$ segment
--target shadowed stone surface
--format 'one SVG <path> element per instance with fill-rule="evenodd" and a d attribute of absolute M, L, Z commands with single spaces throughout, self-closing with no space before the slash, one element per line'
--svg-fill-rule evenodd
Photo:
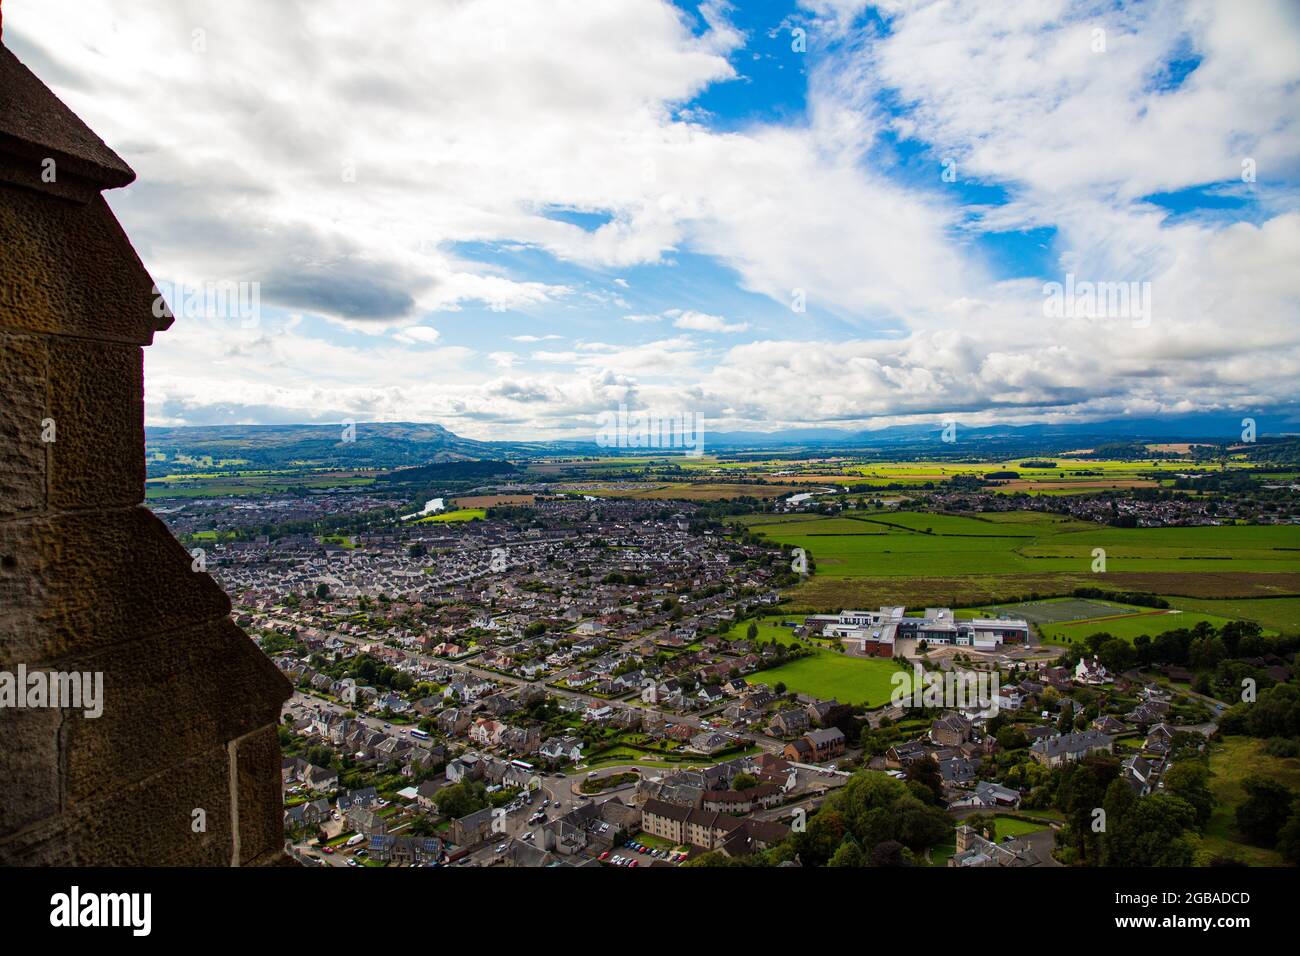
<path fill-rule="evenodd" d="M 87 654 L 108 645 L 142 639 L 144 634 L 179 630 L 194 622 L 228 616 L 230 600 L 208 575 L 191 572 L 192 559 L 156 516 L 142 506 L 108 511 L 51 514 L 0 524 L 0 555 L 13 556 L 17 566 L 7 570 L 0 567 L 0 607 L 7 608 L 6 618 L 0 618 L 0 665 L 43 663 L 66 658 L 74 649 Z M 248 651 L 262 656 L 250 643 Z"/>
<path fill-rule="evenodd" d="M 77 661 L 84 669 L 103 670 L 105 709 L 100 719 L 69 719 L 66 723 L 65 797 L 74 802 L 91 798 L 106 784 L 102 768 L 110 766 L 120 783 L 132 783 L 147 778 L 161 765 L 177 763 L 216 740 L 233 741 L 253 728 L 275 723 L 279 709 L 280 674 L 259 668 L 257 656 L 231 653 L 241 643 L 258 652 L 246 635 L 227 618 L 180 632 L 138 640 Z M 271 729 L 275 750 L 274 773 L 269 777 L 279 801 L 280 779 L 278 738 Z M 170 722 L 166 728 L 156 727 L 157 714 Z M 66 669 L 60 661 L 53 669 Z M 277 833 L 282 824 L 277 815 Z"/>
<path fill-rule="evenodd" d="M 58 812 L 61 801 L 61 786 L 58 767 L 59 731 L 62 715 L 57 709 L 10 711 L 3 721 L 4 741 L 0 751 L 0 776 L 6 796 L 0 803 L 0 832 L 15 830 Z"/>
<path fill-rule="evenodd" d="M 0 326 L 11 330 L 51 333 L 143 345 L 151 344 L 154 332 L 165 330 L 171 323 L 170 311 L 159 307 L 164 317 L 154 317 L 154 286 L 105 200 L 97 195 L 89 204 L 79 205 L 7 184 L 0 167 L 0 247 L 6 252 L 0 259 Z M 68 270 L 67 263 L 76 263 L 76 269 Z"/>
<path fill-rule="evenodd" d="M 0 707 L 0 864 L 151 865 L 276 865 L 284 862 L 277 717 L 291 685 L 229 617 L 230 601 L 206 573 L 192 571 L 190 555 L 142 503 L 145 479 L 142 348 L 172 321 L 123 231 L 99 192 L 132 181 L 130 169 L 0 45 L 0 671 L 102 673 L 102 717 L 88 718 L 83 709 Z M 45 158 L 55 159 L 57 180 L 46 183 L 38 173 Z M 53 443 L 42 439 L 45 421 L 54 422 Z M 203 810 L 204 826 L 195 827 L 195 810 Z"/>
<path fill-rule="evenodd" d="M 268 854 L 278 854 L 284 842 L 282 814 L 245 814 L 242 808 L 264 806 L 269 802 L 278 808 L 282 805 L 281 780 L 281 752 L 276 728 L 268 725 L 239 741 L 237 745 L 239 827 L 241 864 L 248 865 L 256 861 L 263 863 Z"/>
<path fill-rule="evenodd" d="M 151 779 L 131 786 L 116 787 L 93 800 L 66 808 L 62 814 L 48 818 L 0 842 L 0 865 L 231 865 L 230 794 L 227 751 L 224 746 L 190 757 L 183 763 L 163 768 Z M 206 810 L 206 832 L 194 833 L 192 823 L 194 808 Z"/>
<path fill-rule="evenodd" d="M 48 504 L 52 509 L 135 504 L 143 499 L 146 462 L 136 451 L 144 446 L 144 395 L 134 387 L 143 379 L 143 351 L 139 346 L 111 344 L 80 339 L 60 338 L 49 354 L 49 410 L 57 428 L 55 442 L 48 444 Z"/>
<path fill-rule="evenodd" d="M 44 340 L 38 337 L 0 333 L 0 445 L 6 452 L 0 459 L 0 520 L 44 508 L 46 489 L 46 445 L 41 441 L 42 421 L 46 416 L 46 382 L 48 375 L 47 355 Z"/>

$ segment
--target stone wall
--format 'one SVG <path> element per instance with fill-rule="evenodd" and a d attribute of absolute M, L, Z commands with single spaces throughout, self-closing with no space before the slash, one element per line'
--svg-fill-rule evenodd
<path fill-rule="evenodd" d="M 233 865 L 283 862 L 277 717 L 292 688 L 229 616 L 230 601 L 208 575 L 192 570 L 191 558 L 144 502 L 143 348 L 173 321 L 165 309 L 156 317 L 153 283 L 100 192 L 130 183 L 132 171 L 0 44 L 0 676 L 18 671 L 103 673 L 103 713 L 97 719 L 72 708 L 0 706 L 0 864 Z"/>

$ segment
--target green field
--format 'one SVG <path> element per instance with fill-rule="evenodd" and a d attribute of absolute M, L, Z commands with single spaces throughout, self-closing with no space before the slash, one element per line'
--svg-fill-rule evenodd
<path fill-rule="evenodd" d="M 1170 603 L 1177 608 L 1256 622 L 1264 628 L 1290 634 L 1300 632 L 1300 597 L 1251 599 L 1228 599 L 1218 600 L 1178 597 L 1169 597 Z"/>
<path fill-rule="evenodd" d="M 746 639 L 750 623 L 756 623 L 758 630 L 758 640 L 763 641 L 775 640 L 782 644 L 798 644 L 802 642 L 794 635 L 793 629 L 782 625 L 782 621 L 803 624 L 804 615 L 785 615 L 783 616 L 739 621 L 732 625 L 726 635 L 728 641 Z"/>
<path fill-rule="evenodd" d="M 798 659 L 777 667 L 755 673 L 749 679 L 751 683 L 763 683 L 773 686 L 780 681 L 790 691 L 812 695 L 822 699 L 836 698 L 840 703 L 861 704 L 874 707 L 888 703 L 894 688 L 891 678 L 894 673 L 904 669 L 891 660 L 850 657 L 839 652 L 818 650 L 810 657 Z"/>
<path fill-rule="evenodd" d="M 1152 609 L 1132 606 L 1109 601 L 1075 598 L 1054 598 L 1010 604 L 993 605 L 980 608 L 961 609 L 956 612 L 956 618 L 966 618 L 1007 616 L 1022 618 L 1035 625 L 1047 625 L 1065 622 L 1075 622 L 1128 614 Z"/>
<path fill-rule="evenodd" d="M 859 510 L 832 517 L 809 514 L 750 514 L 731 521 L 773 541 L 808 552 L 816 571 L 788 593 L 795 608 L 820 611 L 891 604 L 963 607 L 1020 600 L 1033 595 L 1063 595 L 1082 587 L 1207 599 L 1295 598 L 1300 592 L 1300 527 L 1232 525 L 1177 528 L 1120 529 L 1039 512 L 1008 512 L 969 516 L 915 511 Z M 1278 631 L 1300 618 L 1284 605 L 1279 609 L 1262 603 L 1254 610 L 1269 617 L 1260 624 Z M 1208 607 L 1177 606 L 1179 610 L 1216 617 L 1231 618 Z M 1105 552 L 1105 572 L 1093 573 L 1098 547 Z"/>
<path fill-rule="evenodd" d="M 486 510 L 479 508 L 466 508 L 453 511 L 439 513 L 416 519 L 413 523 L 419 524 L 424 523 L 442 523 L 461 522 L 482 519 L 486 518 Z"/>
<path fill-rule="evenodd" d="M 799 516 L 796 522 L 780 516 L 753 516 L 743 523 L 753 532 L 811 553 L 819 576 L 836 577 L 999 574 L 1049 572 L 1092 573 L 1096 549 L 1104 549 L 1106 573 L 1139 572 L 1300 572 L 1300 528 L 1289 526 L 1229 526 L 1135 529 L 1121 529 L 1036 514 L 1026 520 L 993 522 L 977 518 L 913 512 L 875 513 L 860 518 Z"/>
<path fill-rule="evenodd" d="M 145 500 L 179 497 L 211 497 L 259 495 L 284 492 L 292 488 L 324 489 L 329 488 L 353 488 L 372 485 L 375 480 L 372 473 L 321 469 L 284 470 L 270 470 L 264 469 L 215 473 L 174 474 L 147 478 Z"/>
<path fill-rule="evenodd" d="M 1044 643 L 1063 645 L 1082 641 L 1095 633 L 1107 633 L 1130 642 L 1139 635 L 1154 637 L 1167 631 L 1192 628 L 1203 621 L 1219 629 L 1238 615 L 1224 616 L 1175 608 L 1159 609 L 1091 599 L 1064 598 L 1014 604 L 994 605 L 976 609 L 962 609 L 956 615 L 963 618 L 1004 615 L 1023 618 L 1035 625 Z M 1204 605 L 1223 605 L 1230 602 L 1203 601 Z M 1275 633 L 1273 628 L 1265 628 L 1265 633 Z"/>
<path fill-rule="evenodd" d="M 1283 862 L 1277 852 L 1247 844 L 1235 827 L 1235 810 L 1247 797 L 1241 783 L 1246 777 L 1257 774 L 1282 783 L 1294 791 L 1300 790 L 1300 759 L 1271 757 L 1263 753 L 1263 741 L 1242 737 L 1228 737 L 1212 746 L 1209 761 L 1211 772 L 1210 788 L 1218 803 L 1199 841 L 1201 854 L 1231 856 L 1255 866 L 1280 866 Z"/>
<path fill-rule="evenodd" d="M 1155 637 L 1168 631 L 1192 628 L 1205 621 L 1217 629 L 1223 627 L 1229 620 L 1218 616 L 1173 610 L 1135 609 L 1132 616 L 1118 616 L 1075 622 L 1068 622 L 1041 626 L 1039 630 L 1044 642 L 1061 645 L 1079 642 L 1086 639 L 1091 634 L 1103 632 L 1130 642 L 1139 635 Z"/>
<path fill-rule="evenodd" d="M 994 820 L 996 840 L 1000 841 L 1008 837 L 1017 837 L 1041 831 L 1049 828 L 1046 823 L 1033 822 L 1003 815 L 995 815 Z"/>

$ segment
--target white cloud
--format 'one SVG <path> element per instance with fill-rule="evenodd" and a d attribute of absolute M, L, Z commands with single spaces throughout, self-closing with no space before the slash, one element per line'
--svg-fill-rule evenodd
<path fill-rule="evenodd" d="M 1300 351 L 1300 253 L 1297 10 L 1283 0 L 1128 4 L 1113 10 L 1070 0 L 898 0 L 877 4 L 890 29 L 864 32 L 861 0 L 804 0 L 811 37 L 806 116 L 719 132 L 682 106 L 711 84 L 736 82 L 729 58 L 745 43 L 719 1 L 701 6 L 702 31 L 662 0 L 429 1 L 417 16 L 396 0 L 319 0 L 307 7 L 242 0 L 9 0 L 6 41 L 138 170 L 139 183 L 107 197 L 159 281 L 260 280 L 264 303 L 300 317 L 252 332 L 182 321 L 147 351 L 151 422 L 224 415 L 430 418 L 475 434 L 555 428 L 623 399 L 690 404 L 740 423 L 887 420 L 945 410 L 997 416 L 1104 415 L 1292 402 Z M 625 322 L 706 334 L 752 331 L 732 297 L 623 298 L 516 264 L 538 249 L 626 290 L 609 272 L 699 253 L 733 271 L 737 288 L 785 304 L 806 299 L 774 340 L 710 349 L 708 337 L 669 332 L 652 343 L 624 344 Z M 1149 280 L 1155 313 L 1148 329 L 1045 320 L 1040 279 L 997 281 L 970 243 L 982 231 L 1054 227 L 1053 269 L 1094 280 Z M 1170 216 L 1141 197 L 1206 184 L 1257 200 L 1248 221 Z M 573 341 L 523 354 L 445 344 L 465 333 L 467 307 L 523 316 L 535 333 L 505 336 L 524 345 Z M 881 144 L 901 135 L 932 148 L 934 186 L 904 185 L 879 158 Z M 1004 186 L 1010 202 L 975 209 L 938 181 L 940 156 L 955 158 L 959 177 Z M 1201 63 L 1176 89 L 1157 81 L 1170 58 L 1192 52 Z M 555 207 L 607 216 L 593 231 L 548 216 Z M 1242 159 L 1255 161 L 1259 183 L 1240 183 Z M 1106 53 L 1090 48 L 1096 26 L 1106 29 Z M 636 272 L 637 293 L 659 292 Z M 603 330 L 582 309 L 603 309 Z M 697 306 L 660 312 L 672 300 Z"/>
<path fill-rule="evenodd" d="M 674 310 L 667 311 L 665 315 L 674 319 L 674 327 L 689 330 L 726 333 L 742 332 L 748 329 L 748 323 L 729 323 L 725 318 L 692 310 Z"/>
<path fill-rule="evenodd" d="M 425 326 L 407 326 L 394 333 L 393 337 L 399 341 L 410 343 L 432 344 L 438 341 L 440 334 L 436 328 Z"/>

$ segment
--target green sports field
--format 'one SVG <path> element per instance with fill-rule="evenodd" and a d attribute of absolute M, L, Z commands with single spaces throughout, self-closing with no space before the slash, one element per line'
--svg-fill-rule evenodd
<path fill-rule="evenodd" d="M 1203 622 L 1208 623 L 1217 629 L 1228 623 L 1229 619 L 1217 616 L 1177 610 L 1163 610 L 1134 608 L 1130 615 L 1105 617 L 1073 622 L 1064 622 L 1040 626 L 1039 630 L 1044 642 L 1061 645 L 1083 641 L 1092 634 L 1103 632 L 1130 642 L 1138 636 L 1144 634 L 1153 638 L 1168 631 L 1192 628 Z"/>
<path fill-rule="evenodd" d="M 778 667 L 758 672 L 749 678 L 751 683 L 765 683 L 772 687 L 779 682 L 784 683 L 788 690 L 812 695 L 823 699 L 836 698 L 840 703 L 863 704 L 874 707 L 888 703 L 894 688 L 891 678 L 893 674 L 904 669 L 893 661 L 852 657 L 833 651 L 817 651 L 813 656 L 792 661 Z"/>
<path fill-rule="evenodd" d="M 1062 645 L 1080 642 L 1097 633 L 1106 633 L 1130 642 L 1139 635 L 1155 637 L 1168 631 L 1192 628 L 1204 621 L 1217 629 L 1234 619 L 1242 619 L 1223 601 L 1203 601 L 1198 603 L 1210 610 L 1206 612 L 1188 610 L 1181 608 L 1159 609 L 1094 599 L 1063 598 L 963 609 L 957 612 L 958 617 L 994 616 L 1003 615 L 1023 618 L 1034 624 L 1044 643 Z M 1275 628 L 1265 627 L 1265 633 L 1276 633 Z M 1209 613 L 1221 608 L 1222 614 Z"/>

